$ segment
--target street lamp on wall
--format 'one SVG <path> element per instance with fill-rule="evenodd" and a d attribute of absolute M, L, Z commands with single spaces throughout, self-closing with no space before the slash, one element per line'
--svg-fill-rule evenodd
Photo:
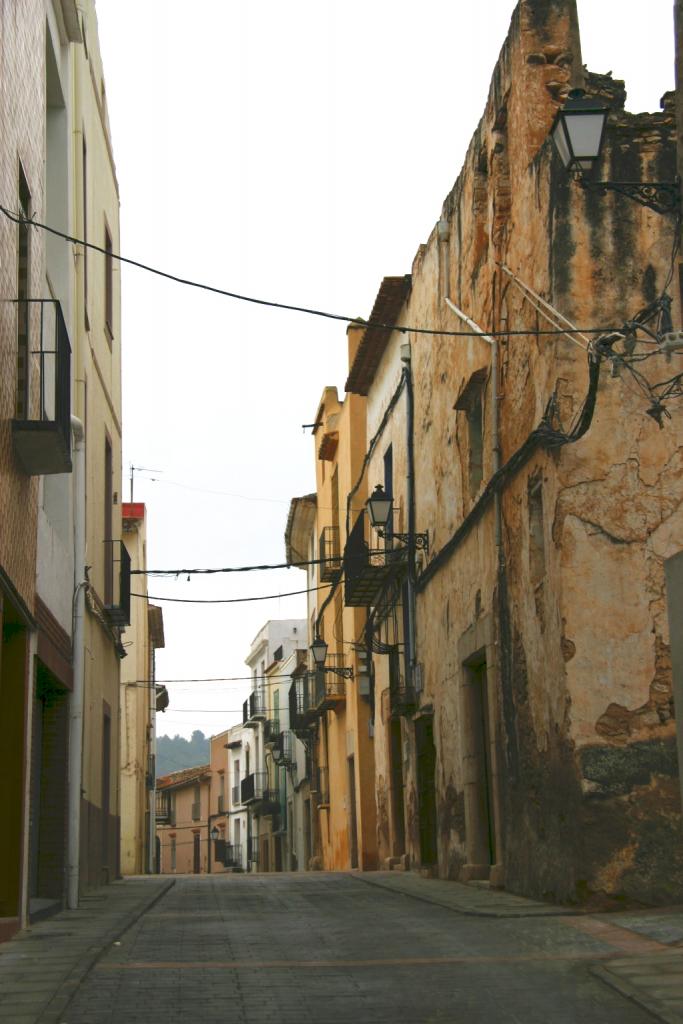
<path fill-rule="evenodd" d="M 609 191 L 617 192 L 658 213 L 677 213 L 680 206 L 680 182 L 629 182 L 593 181 L 587 176 L 601 157 L 609 108 L 598 99 L 587 97 L 583 89 L 575 89 L 570 92 L 564 105 L 556 114 L 550 133 L 562 163 L 583 189 L 604 195 Z"/>
<path fill-rule="evenodd" d="M 210 836 L 213 841 L 217 841 L 220 835 L 218 828 L 214 825 L 214 826 L 211 831 Z"/>
<path fill-rule="evenodd" d="M 407 533 L 401 533 L 390 530 L 387 534 L 387 528 L 390 522 L 392 513 L 392 498 L 385 493 L 382 485 L 378 483 L 367 503 L 368 512 L 371 525 L 381 538 L 395 539 L 405 544 L 409 544 L 411 535 Z M 415 548 L 428 551 L 428 532 L 422 533 L 413 533 L 412 538 Z"/>
<path fill-rule="evenodd" d="M 353 671 L 352 667 L 327 667 L 325 664 L 328 649 L 328 645 L 323 638 L 317 635 L 310 647 L 314 665 L 316 670 L 337 675 L 349 679 L 353 678 Z"/>

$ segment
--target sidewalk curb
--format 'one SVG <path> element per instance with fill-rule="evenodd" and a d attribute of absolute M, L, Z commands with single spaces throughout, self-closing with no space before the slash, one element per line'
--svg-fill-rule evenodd
<path fill-rule="evenodd" d="M 683 1024 L 683 1017 L 667 1008 L 656 999 L 649 996 L 640 989 L 624 979 L 618 977 L 605 966 L 593 965 L 589 969 L 592 974 L 621 995 L 640 1006 L 665 1024 Z"/>
<path fill-rule="evenodd" d="M 556 910 L 538 911 L 520 909 L 519 911 L 510 910 L 506 911 L 465 909 L 442 901 L 437 898 L 408 891 L 386 884 L 378 879 L 373 879 L 364 875 L 350 873 L 357 880 L 395 894 L 413 899 L 426 904 L 439 906 L 443 908 L 462 915 L 481 918 L 504 919 L 537 918 L 542 919 L 575 915 L 576 911 L 568 908 L 557 908 Z"/>
<path fill-rule="evenodd" d="M 57 990 L 43 1011 L 36 1019 L 36 1024 L 61 1024 L 63 1015 L 74 997 L 80 985 L 95 965 L 109 949 L 112 943 L 127 931 L 158 902 L 162 899 L 175 884 L 175 878 L 172 878 L 164 885 L 131 912 L 128 917 L 109 930 L 100 940 L 98 944 L 90 947 Z"/>

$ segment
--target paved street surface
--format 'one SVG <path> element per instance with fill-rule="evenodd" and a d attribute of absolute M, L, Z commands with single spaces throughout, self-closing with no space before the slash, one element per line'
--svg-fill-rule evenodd
<path fill-rule="evenodd" d="M 38 925 L 23 937 L 0 947 L 0 1021 L 9 1024 L 181 1024 L 193 1019 L 204 1024 L 309 1023 L 313 1024 L 465 1022 L 637 1024 L 654 1020 L 683 1021 L 683 952 L 675 945 L 683 931 L 683 917 L 675 913 L 581 916 L 529 902 L 506 895 L 394 873 L 308 874 L 181 876 L 165 891 L 168 879 L 133 879 L 98 891 L 96 904 Z"/>

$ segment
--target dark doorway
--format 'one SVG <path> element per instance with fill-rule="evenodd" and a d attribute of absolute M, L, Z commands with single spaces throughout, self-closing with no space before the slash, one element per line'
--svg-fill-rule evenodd
<path fill-rule="evenodd" d="M 304 870 L 309 870 L 312 853 L 311 828 L 311 803 L 310 799 L 305 799 L 304 804 L 303 837 L 304 845 Z"/>
<path fill-rule="evenodd" d="M 355 759 L 352 755 L 348 760 L 349 807 L 349 818 L 350 864 L 351 868 L 358 868 L 358 863 L 357 812 L 356 805 L 355 772 Z"/>
<path fill-rule="evenodd" d="M 390 722 L 391 795 L 391 803 L 393 830 L 392 837 L 392 856 L 402 856 L 405 852 L 404 788 L 402 743 L 401 732 L 401 719 L 391 717 Z"/>
<path fill-rule="evenodd" d="M 277 873 L 282 871 L 282 848 L 281 837 L 276 836 L 274 842 L 274 869 Z"/>
<path fill-rule="evenodd" d="M 198 874 L 201 870 L 201 838 L 198 833 L 194 833 L 193 838 L 193 873 Z"/>
<path fill-rule="evenodd" d="M 416 756 L 421 865 L 437 864 L 437 823 L 435 789 L 436 755 L 433 733 L 433 721 L 431 717 L 422 717 L 415 721 Z"/>
<path fill-rule="evenodd" d="M 110 799 L 111 777 L 111 717 L 107 707 L 103 714 L 103 724 L 101 758 L 102 770 L 101 768 L 102 788 L 101 802 L 102 814 L 102 871 L 103 881 L 109 882 L 110 878 Z"/>
<path fill-rule="evenodd" d="M 42 662 L 36 659 L 36 676 L 33 715 L 30 820 L 30 859 L 29 892 L 31 898 L 31 915 L 49 909 L 42 905 L 47 901 L 52 901 L 52 909 L 60 909 L 63 893 L 65 868 L 67 779 L 66 772 L 68 741 L 68 692 Z"/>
<path fill-rule="evenodd" d="M 469 736 L 468 743 L 470 756 L 473 762 L 470 808 L 471 820 L 467 825 L 470 836 L 470 849 L 468 853 L 471 863 L 496 864 L 496 841 L 494 808 L 488 685 L 486 660 L 481 660 L 467 665 L 468 682 L 464 690 L 466 702 L 465 719 Z"/>

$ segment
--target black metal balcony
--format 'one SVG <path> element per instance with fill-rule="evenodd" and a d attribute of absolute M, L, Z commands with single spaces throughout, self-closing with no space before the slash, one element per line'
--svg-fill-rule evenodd
<path fill-rule="evenodd" d="M 164 791 L 157 791 L 155 798 L 155 817 L 157 824 L 175 825 L 172 796 L 171 793 Z"/>
<path fill-rule="evenodd" d="M 339 526 L 325 526 L 322 531 L 319 540 L 319 556 L 320 560 L 319 571 L 319 577 L 321 582 L 334 580 L 338 575 L 342 565 L 339 530 Z"/>
<path fill-rule="evenodd" d="M 359 515 L 348 539 L 344 552 L 345 605 L 356 607 L 367 607 L 374 604 L 383 587 L 401 565 L 400 551 L 394 552 L 390 548 L 383 552 L 372 553 L 365 539 L 365 511 L 363 510 Z"/>
<path fill-rule="evenodd" d="M 295 760 L 295 745 L 293 733 L 289 730 L 285 730 L 279 733 L 278 740 L 274 747 L 272 752 L 275 763 L 282 767 L 288 767 L 294 764 Z"/>
<path fill-rule="evenodd" d="M 19 355 L 23 368 L 18 388 L 16 418 L 12 420 L 12 441 L 15 455 L 24 472 L 29 475 L 47 475 L 71 472 L 71 346 L 60 303 L 56 300 L 30 300 L 17 303 Z M 37 390 L 37 408 L 33 407 Z"/>
<path fill-rule="evenodd" d="M 317 806 L 329 806 L 330 801 L 329 790 L 329 771 L 326 765 L 325 766 L 315 768 L 311 782 L 311 793 L 315 795 Z"/>
<path fill-rule="evenodd" d="M 262 800 L 264 790 L 267 784 L 267 773 L 262 772 L 248 774 L 241 782 L 241 804 L 248 805 Z"/>
<path fill-rule="evenodd" d="M 334 710 L 345 703 L 346 697 L 345 679 L 335 673 L 327 671 L 318 671 L 314 673 L 314 686 L 313 705 L 316 713 L 321 713 L 327 710 Z M 333 654 L 328 654 L 326 660 L 326 668 L 336 667 L 341 668 L 345 667 L 343 655 Z"/>
<path fill-rule="evenodd" d="M 267 719 L 264 724 L 264 743 L 267 745 L 271 745 L 277 742 L 280 732 L 280 722 L 278 717 L 273 719 Z"/>
<path fill-rule="evenodd" d="M 226 842 L 224 850 L 224 866 L 229 868 L 238 869 L 242 869 L 242 849 L 241 845 L 227 844 Z"/>
<path fill-rule="evenodd" d="M 266 716 L 265 709 L 265 695 L 262 689 L 258 688 L 254 690 L 243 704 L 243 725 L 252 728 L 256 728 L 259 722 L 265 721 Z"/>
<path fill-rule="evenodd" d="M 104 613 L 110 625 L 118 627 L 130 625 L 131 585 L 131 561 L 130 556 L 122 541 L 118 540 L 105 540 Z"/>
<path fill-rule="evenodd" d="M 405 684 L 402 678 L 398 684 L 390 685 L 389 697 L 390 699 L 390 712 L 392 717 L 406 716 L 411 714 L 417 709 L 417 695 L 414 687 Z"/>
<path fill-rule="evenodd" d="M 279 814 L 281 809 L 280 793 L 278 789 L 264 788 L 259 811 L 261 816 L 267 817 Z"/>

